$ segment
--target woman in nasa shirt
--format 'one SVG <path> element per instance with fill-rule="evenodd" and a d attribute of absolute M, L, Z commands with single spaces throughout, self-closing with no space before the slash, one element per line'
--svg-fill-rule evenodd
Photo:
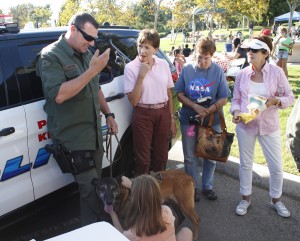
<path fill-rule="evenodd" d="M 185 65 L 182 70 L 181 74 L 175 87 L 175 90 L 178 94 L 178 99 L 182 104 L 182 108 L 180 112 L 180 122 L 181 128 L 185 170 L 189 175 L 193 177 L 195 184 L 195 200 L 197 203 L 200 199 L 200 187 L 198 169 L 198 162 L 199 158 L 194 155 L 197 137 L 197 133 L 193 136 L 187 134 L 189 127 L 189 118 L 197 116 L 204 120 L 204 124 L 208 122 L 210 113 L 214 113 L 214 121 L 213 128 L 218 131 L 221 131 L 219 120 L 219 116 L 218 111 L 227 103 L 227 99 L 230 95 L 230 91 L 222 69 L 216 64 L 212 62 L 212 57 L 216 50 L 216 47 L 214 41 L 207 37 L 202 39 L 197 43 L 195 51 L 195 61 Z M 213 185 L 214 173 L 216 165 L 216 161 L 203 159 L 202 184 L 202 192 L 207 199 L 212 200 L 217 200 L 217 195 L 213 190 Z"/>

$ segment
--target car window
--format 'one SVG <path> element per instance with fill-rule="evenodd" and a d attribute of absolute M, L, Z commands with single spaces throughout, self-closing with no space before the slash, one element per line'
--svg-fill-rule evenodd
<path fill-rule="evenodd" d="M 117 39 L 112 38 L 112 42 L 114 46 L 115 45 L 119 51 L 117 52 L 120 52 L 124 54 L 128 57 L 128 60 L 132 60 L 138 55 L 137 48 L 137 39 L 135 38 L 121 38 Z M 173 65 L 168 59 L 164 53 L 159 49 L 156 54 L 158 58 L 164 59 L 168 62 L 171 72 L 175 71 L 175 67 Z M 126 63 L 129 62 L 129 61 L 125 61 Z M 122 56 L 121 53 L 120 56 Z"/>
<path fill-rule="evenodd" d="M 16 60 L 16 66 L 21 66 L 15 70 L 19 85 L 20 85 L 20 90 L 22 102 L 35 101 L 39 100 L 44 98 L 42 87 L 41 79 L 36 74 L 36 59 L 38 54 L 42 48 L 46 46 L 45 44 L 37 44 L 31 43 L 31 45 L 18 46 L 18 51 L 20 56 L 20 60 Z"/>
<path fill-rule="evenodd" d="M 5 109 L 20 103 L 19 87 L 18 86 L 17 81 L 14 74 L 12 73 L 9 77 L 5 77 L 4 66 L 0 59 L 0 109 Z"/>
<path fill-rule="evenodd" d="M 111 39 L 112 43 L 118 48 L 116 49 L 120 50 L 120 52 L 124 54 L 128 57 L 130 61 L 134 59 L 137 55 L 137 45 L 136 43 L 137 39 L 135 38 L 113 38 Z"/>
<path fill-rule="evenodd" d="M 95 44 L 95 48 L 99 49 L 100 53 L 102 53 L 108 48 L 110 48 L 110 53 L 109 60 L 106 67 L 101 71 L 99 82 L 100 85 L 107 83 L 113 80 L 114 78 L 124 74 L 124 64 L 121 63 L 118 58 L 119 58 L 118 55 L 107 38 L 106 40 L 103 35 L 99 34 L 97 40 Z M 96 51 L 95 50 L 92 49 L 92 52 Z"/>
<path fill-rule="evenodd" d="M 3 107 L 7 106 L 7 98 L 5 88 L 3 73 L 3 69 L 2 64 L 0 59 L 0 108 Z"/>

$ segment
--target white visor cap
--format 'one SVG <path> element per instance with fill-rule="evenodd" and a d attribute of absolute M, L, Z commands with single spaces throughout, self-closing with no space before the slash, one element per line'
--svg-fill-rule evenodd
<path fill-rule="evenodd" d="M 252 39 L 251 41 L 245 44 L 242 44 L 241 47 L 244 48 L 259 49 L 264 49 L 268 51 L 270 54 L 270 49 L 266 43 L 261 41 L 258 39 Z"/>

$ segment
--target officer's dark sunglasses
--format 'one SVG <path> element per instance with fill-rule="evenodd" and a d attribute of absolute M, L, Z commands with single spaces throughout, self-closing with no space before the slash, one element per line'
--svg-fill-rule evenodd
<path fill-rule="evenodd" d="M 80 28 L 79 29 L 78 25 L 74 24 L 74 25 L 79 31 L 82 35 L 84 39 L 88 41 L 89 42 L 96 41 L 97 37 L 96 38 L 86 33 Z"/>
<path fill-rule="evenodd" d="M 260 51 L 263 53 L 266 53 L 268 51 L 264 49 L 256 49 L 248 48 L 246 49 L 248 53 L 249 52 L 251 51 L 252 53 L 256 53 Z"/>

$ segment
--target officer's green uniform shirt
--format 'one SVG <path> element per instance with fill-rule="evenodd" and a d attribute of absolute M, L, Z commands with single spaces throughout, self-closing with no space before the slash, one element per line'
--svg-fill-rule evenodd
<path fill-rule="evenodd" d="M 69 80 L 76 78 L 88 69 L 92 55 L 90 51 L 84 54 L 80 54 L 74 51 L 66 41 L 63 34 L 59 40 L 44 48 L 42 51 L 38 69 L 41 78 L 46 101 L 44 107 L 44 109 L 47 114 L 47 126 L 54 144 L 61 144 L 70 150 L 94 150 L 102 145 L 102 138 L 100 112 L 100 108 L 98 96 L 99 86 L 99 75 L 97 75 L 75 96 L 61 104 L 57 104 L 55 100 L 61 84 Z"/>

